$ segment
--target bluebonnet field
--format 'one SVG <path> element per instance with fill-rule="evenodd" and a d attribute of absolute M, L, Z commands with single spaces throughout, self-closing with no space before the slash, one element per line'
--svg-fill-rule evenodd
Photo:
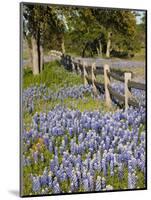
<path fill-rule="evenodd" d="M 24 195 L 51 194 L 80 192 L 103 191 L 126 189 L 137 189 L 145 187 L 146 168 L 145 167 L 146 132 L 145 121 L 146 117 L 145 104 L 145 92 L 137 90 L 132 90 L 133 95 L 137 98 L 140 103 L 140 108 L 134 108 L 131 107 L 127 110 L 119 109 L 114 102 L 112 109 L 105 108 L 104 94 L 100 94 L 97 100 L 94 98 L 91 86 L 83 86 L 78 76 L 63 70 L 56 61 L 46 69 L 52 74 L 51 77 L 44 74 L 34 79 L 31 74 L 27 73 L 24 77 L 23 102 L 23 131 L 22 135 L 23 145 L 23 191 Z M 113 88 L 123 95 L 123 86 L 114 82 Z M 60 74 L 54 74 L 59 70 Z"/>

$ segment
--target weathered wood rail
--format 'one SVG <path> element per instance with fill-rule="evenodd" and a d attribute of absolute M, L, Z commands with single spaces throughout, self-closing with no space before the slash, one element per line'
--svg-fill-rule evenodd
<path fill-rule="evenodd" d="M 141 90 L 145 90 L 146 87 L 145 84 L 136 82 L 134 81 L 128 81 L 128 87 L 137 89 Z"/>
<path fill-rule="evenodd" d="M 79 60 L 73 58 L 69 55 L 65 55 L 59 52 L 53 51 L 52 53 L 57 55 L 57 56 L 60 60 L 61 63 L 67 70 L 72 71 L 76 73 L 81 75 L 83 79 L 84 85 L 90 84 L 93 86 L 93 90 L 94 96 L 96 96 L 97 97 L 99 92 L 105 94 L 105 98 L 106 104 L 108 107 L 112 107 L 112 102 L 114 98 L 118 100 L 120 102 L 124 104 L 126 109 L 130 106 L 139 107 L 139 101 L 138 103 L 134 97 L 133 97 L 131 92 L 131 88 L 140 89 L 138 90 L 143 90 L 147 89 L 145 84 L 136 82 L 132 80 L 133 74 L 132 72 L 128 71 L 121 71 L 117 69 L 112 68 L 110 69 L 109 65 L 105 64 L 104 66 L 96 66 L 96 64 L 95 63 L 89 64 L 87 62 Z M 120 94 L 111 87 L 111 78 L 121 82 L 124 83 L 124 95 Z M 104 83 L 101 83 L 96 80 L 96 75 L 103 75 L 104 77 Z"/>
<path fill-rule="evenodd" d="M 62 52 L 54 50 L 51 50 L 50 53 L 50 55 L 58 58 L 59 59 L 63 58 L 62 57 Z"/>

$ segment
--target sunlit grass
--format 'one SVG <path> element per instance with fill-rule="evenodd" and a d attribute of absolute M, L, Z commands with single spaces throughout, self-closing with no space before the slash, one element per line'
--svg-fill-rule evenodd
<path fill-rule="evenodd" d="M 44 69 L 39 75 L 33 75 L 31 69 L 24 69 L 23 76 L 23 88 L 26 88 L 31 86 L 32 85 L 37 85 L 44 84 L 51 89 L 55 91 L 62 87 L 67 87 L 71 86 L 78 85 L 82 84 L 82 81 L 81 76 L 68 71 L 63 68 L 58 61 L 55 61 L 45 64 Z"/>

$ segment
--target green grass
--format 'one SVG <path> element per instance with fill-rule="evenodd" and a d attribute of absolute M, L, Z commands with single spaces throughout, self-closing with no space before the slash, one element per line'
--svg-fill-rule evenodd
<path fill-rule="evenodd" d="M 44 69 L 39 75 L 33 75 L 31 69 L 24 69 L 23 74 L 23 88 L 26 88 L 31 86 L 32 85 L 37 85 L 44 84 L 48 87 L 55 91 L 62 87 L 67 87 L 82 84 L 82 80 L 80 76 L 71 72 L 68 71 L 63 68 L 58 61 L 56 61 L 49 63 L 45 64 Z"/>
<path fill-rule="evenodd" d="M 68 108 L 75 109 L 77 109 L 81 111 L 81 112 L 88 111 L 97 111 L 95 110 L 103 112 L 114 111 L 114 107 L 111 109 L 108 108 L 105 104 L 105 102 L 98 99 L 95 99 L 91 97 L 87 97 L 84 99 L 69 99 L 69 98 L 64 100 L 64 102 L 63 102 L 65 106 L 68 106 Z"/>
<path fill-rule="evenodd" d="M 142 49 L 138 52 L 134 54 L 136 55 L 132 58 L 129 60 L 140 61 L 145 61 L 145 48 L 140 48 Z"/>

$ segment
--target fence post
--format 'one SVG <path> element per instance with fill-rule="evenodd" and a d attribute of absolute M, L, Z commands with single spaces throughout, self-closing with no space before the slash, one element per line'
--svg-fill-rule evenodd
<path fill-rule="evenodd" d="M 67 70 L 67 55 L 65 55 L 65 67 Z"/>
<path fill-rule="evenodd" d="M 92 63 L 91 68 L 91 76 L 92 82 L 93 92 L 96 98 L 98 94 L 97 92 L 97 89 L 95 84 L 96 78 L 94 74 L 94 69 L 95 71 L 96 67 L 95 63 Z"/>
<path fill-rule="evenodd" d="M 110 94 L 108 87 L 109 84 L 110 86 L 110 78 L 108 76 L 107 72 L 110 72 L 110 69 L 108 64 L 105 64 L 104 67 L 104 79 L 105 89 L 105 93 L 106 105 L 110 108 L 112 106 L 112 102 Z"/>
<path fill-rule="evenodd" d="M 78 60 L 77 66 L 77 70 L 78 74 L 82 75 L 81 74 L 80 63 L 80 60 Z"/>
<path fill-rule="evenodd" d="M 72 62 L 72 57 L 70 55 L 70 71 L 72 71 L 72 64 L 73 60 Z"/>
<path fill-rule="evenodd" d="M 69 70 L 70 70 L 70 56 L 68 54 L 66 58 L 67 59 L 66 62 L 66 69 Z"/>
<path fill-rule="evenodd" d="M 64 54 L 62 54 L 61 59 L 61 64 L 64 65 Z"/>
<path fill-rule="evenodd" d="M 87 76 L 86 65 L 87 65 L 85 61 L 83 61 L 83 77 L 84 85 L 85 87 L 88 83 L 86 77 Z"/>
<path fill-rule="evenodd" d="M 67 55 L 67 70 L 69 70 L 69 55 Z"/>
<path fill-rule="evenodd" d="M 75 69 L 75 63 L 74 58 L 71 58 L 71 62 L 72 70 L 73 72 L 77 71 Z"/>
<path fill-rule="evenodd" d="M 128 101 L 131 95 L 131 91 L 128 86 L 128 81 L 132 79 L 131 78 L 132 74 L 130 72 L 126 72 L 124 73 L 125 83 L 125 108 L 126 110 L 129 106 Z"/>
<path fill-rule="evenodd" d="M 71 56 L 69 54 L 68 59 L 68 70 L 71 71 L 72 71 L 72 67 Z"/>

